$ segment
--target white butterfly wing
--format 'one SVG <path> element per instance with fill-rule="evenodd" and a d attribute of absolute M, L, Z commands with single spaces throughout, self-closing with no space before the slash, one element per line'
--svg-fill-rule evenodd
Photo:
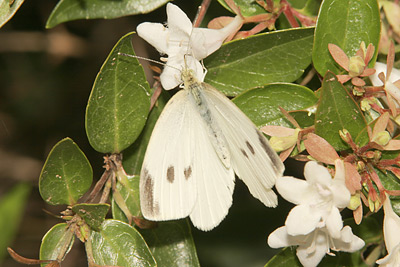
<path fill-rule="evenodd" d="M 212 229 L 218 225 L 223 220 L 227 214 L 229 209 L 232 204 L 232 197 L 234 186 L 234 182 L 235 176 L 232 168 L 226 168 L 215 151 L 206 128 L 203 118 L 197 125 L 196 134 L 195 161 L 196 170 L 198 170 L 195 175 L 196 179 L 196 188 L 198 193 L 194 208 L 190 216 L 190 218 L 194 226 L 201 230 L 207 231 Z"/>
<path fill-rule="evenodd" d="M 194 225 L 201 230 L 210 230 L 219 224 L 227 214 L 232 202 L 232 196 L 234 185 L 234 173 L 232 168 L 226 168 L 217 155 L 212 144 L 204 121 L 196 109 L 194 100 L 186 90 L 181 90 L 167 104 L 159 118 L 153 131 L 146 153 L 141 172 L 140 189 L 140 198 L 142 212 L 145 218 L 156 221 L 178 219 L 183 218 L 189 215 Z"/>
<path fill-rule="evenodd" d="M 277 205 L 277 196 L 271 189 L 274 185 L 277 178 L 283 175 L 284 166 L 276 152 L 272 149 L 264 135 L 259 131 L 251 120 L 235 105 L 224 95 L 208 84 L 202 83 L 204 90 L 203 92 L 209 104 L 209 106 L 216 121 L 222 130 L 231 151 L 232 165 L 239 178 L 244 181 L 252 195 L 258 199 L 267 206 L 274 207 Z"/>
<path fill-rule="evenodd" d="M 188 93 L 183 90 L 175 94 L 166 105 L 155 126 L 150 139 L 146 152 L 141 171 L 140 184 L 140 193 L 141 209 L 144 217 L 150 220 L 169 220 L 183 218 L 189 215 L 193 209 L 197 196 L 196 186 L 194 176 L 193 156 L 194 154 L 193 145 L 195 141 L 190 139 L 195 135 L 196 111 L 188 100 Z"/>

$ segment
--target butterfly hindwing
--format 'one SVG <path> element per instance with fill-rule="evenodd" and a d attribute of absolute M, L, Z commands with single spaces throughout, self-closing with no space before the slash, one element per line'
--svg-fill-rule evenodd
<path fill-rule="evenodd" d="M 230 149 L 232 160 L 232 165 L 239 178 L 243 180 L 248 187 L 252 195 L 256 197 L 267 206 L 277 206 L 277 196 L 271 189 L 274 185 L 277 178 L 283 174 L 284 166 L 276 153 L 270 146 L 264 135 L 259 131 L 251 120 L 235 105 L 225 96 L 210 85 L 202 83 L 204 88 L 203 92 L 206 98 L 209 103 L 209 107 L 216 121 L 222 130 Z"/>

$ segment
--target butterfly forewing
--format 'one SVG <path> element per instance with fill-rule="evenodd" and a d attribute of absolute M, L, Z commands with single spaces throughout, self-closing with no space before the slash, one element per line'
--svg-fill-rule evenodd
<path fill-rule="evenodd" d="M 140 199 L 142 212 L 145 218 L 152 220 L 167 220 L 183 218 L 189 215 L 193 208 L 197 197 L 196 186 L 194 176 L 195 169 L 194 162 L 194 156 L 195 152 L 193 148 L 195 140 L 192 139 L 195 134 L 195 126 L 200 119 L 194 107 L 188 99 L 188 93 L 183 90 L 177 93 L 166 105 L 155 126 L 148 145 L 141 172 L 140 187 Z"/>
<path fill-rule="evenodd" d="M 230 149 L 232 160 L 232 165 L 238 177 L 244 181 L 252 194 L 267 206 L 277 206 L 277 198 L 274 192 L 270 188 L 274 186 L 276 179 L 283 174 L 284 166 L 276 153 L 270 146 L 267 140 L 250 119 L 235 105 L 225 96 L 213 87 L 205 83 L 202 83 L 204 89 L 203 91 L 215 120 L 220 126 L 226 139 Z"/>

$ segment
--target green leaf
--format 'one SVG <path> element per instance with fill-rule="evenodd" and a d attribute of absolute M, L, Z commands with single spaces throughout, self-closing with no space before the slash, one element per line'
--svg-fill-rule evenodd
<path fill-rule="evenodd" d="M 3 195 L 0 201 L 0 227 L 1 231 L 0 240 L 0 264 L 5 257 L 7 247 L 11 245 L 11 243 L 15 237 L 16 233 L 21 221 L 22 217 L 24 213 L 26 203 L 30 190 L 30 186 L 26 184 L 21 183 L 13 187 L 10 191 Z"/>
<path fill-rule="evenodd" d="M 40 249 L 40 260 L 58 260 L 62 261 L 66 255 L 71 249 L 73 244 L 74 238 L 73 232 L 69 229 L 67 223 L 59 223 L 61 224 L 54 225 L 43 237 Z M 42 267 L 44 267 L 48 264 L 41 264 Z"/>
<path fill-rule="evenodd" d="M 159 266 L 166 266 L 173 267 L 188 266 L 195 267 L 200 266 L 198 259 L 194 242 L 192 236 L 190 226 L 187 219 L 164 222 L 159 222 L 157 228 L 153 229 L 141 229 L 139 230 L 149 246 Z"/>
<path fill-rule="evenodd" d="M 390 190 L 400 190 L 400 179 L 391 172 L 390 171 L 386 171 L 386 173 L 383 171 L 376 168 L 375 169 L 375 170 L 379 177 L 381 182 L 385 189 Z M 391 203 L 394 211 L 400 216 L 400 197 L 396 196 L 397 197 L 391 197 Z"/>
<path fill-rule="evenodd" d="M 373 66 L 376 59 L 378 46 L 380 37 L 380 16 L 378 4 L 376 0 L 325 0 L 322 4 L 319 12 L 317 24 L 315 32 L 314 46 L 312 54 L 313 62 L 315 68 L 323 77 L 328 70 L 338 75 L 342 70 L 333 59 L 328 50 L 328 43 L 337 44 L 349 57 L 354 56 L 356 52 L 360 47 L 361 42 L 364 41 L 367 47 L 371 42 L 375 47 L 375 53 L 374 57 L 371 61 L 370 66 Z"/>
<path fill-rule="evenodd" d="M 53 10 L 46 24 L 46 28 L 51 28 L 61 23 L 79 19 L 94 19 L 98 18 L 109 19 L 125 16 L 148 13 L 158 8 L 168 2 L 168 0 L 154 0 L 150 1 L 146 0 L 123 0 L 115 1 L 93 0 L 60 0 L 57 5 Z"/>
<path fill-rule="evenodd" d="M 298 28 L 292 29 L 260 34 L 244 39 L 232 41 L 224 45 L 218 50 L 204 60 L 205 65 L 208 71 L 204 81 L 212 85 L 225 94 L 233 96 L 253 87 L 262 86 L 268 83 L 279 82 L 292 82 L 299 78 L 307 67 L 311 62 L 311 56 L 314 28 Z"/>
<path fill-rule="evenodd" d="M 149 112 L 150 102 L 150 89 L 143 70 L 137 59 L 118 54 L 119 52 L 131 55 L 134 55 L 131 39 L 133 33 L 128 33 L 119 40 L 107 58 L 96 78 L 88 103 L 86 113 L 86 132 L 90 143 L 95 150 L 104 153 L 119 153 L 133 143 L 139 135 L 145 124 Z"/>
<path fill-rule="evenodd" d="M 256 1 L 252 0 L 233 0 L 234 3 L 239 7 L 241 12 L 244 17 L 247 17 L 261 14 L 268 13 L 264 8 L 259 5 Z M 229 7 L 224 0 L 218 0 L 219 3 L 225 8 L 231 12 L 234 13 Z"/>
<path fill-rule="evenodd" d="M 141 216 L 140 203 L 139 187 L 140 177 L 138 176 L 129 176 L 126 183 L 122 184 L 123 183 L 118 182 L 116 188 L 120 193 L 131 215 L 136 216 Z M 112 212 L 113 218 L 121 221 L 128 222 L 128 220 L 121 208 L 117 204 L 114 198 L 112 200 Z"/>
<path fill-rule="evenodd" d="M 198 260 L 195 247 L 191 233 L 191 228 L 186 219 L 177 221 L 161 222 L 157 223 L 158 227 L 153 229 L 139 229 L 140 234 L 141 233 L 153 254 L 159 266 L 167 266 L 171 267 L 176 266 L 199 266 Z M 139 192 L 139 176 L 128 177 L 129 182 L 128 186 L 118 183 L 117 188 L 125 202 L 130 213 L 134 216 L 141 216 Z M 128 220 L 123 211 L 119 208 L 114 199 L 112 200 L 112 210 L 113 218 L 121 221 L 128 222 Z"/>
<path fill-rule="evenodd" d="M 156 263 L 148 247 L 142 237 L 136 229 L 125 223 L 115 220 L 105 220 L 103 223 L 99 232 L 92 231 L 91 237 L 93 256 L 96 264 L 103 265 L 112 265 L 128 267 L 145 266 L 156 266 Z"/>
<path fill-rule="evenodd" d="M 123 165 L 126 172 L 133 175 L 139 175 L 142 165 L 147 146 L 154 127 L 158 118 L 162 111 L 169 98 L 168 94 L 163 90 L 155 105 L 151 111 L 149 115 L 145 126 L 143 130 L 140 135 L 134 143 L 123 152 Z"/>
<path fill-rule="evenodd" d="M 285 83 L 278 83 L 276 84 L 271 84 L 261 87 L 251 89 L 245 92 L 233 99 L 233 102 L 254 122 L 257 127 L 261 127 L 267 125 L 279 125 L 289 127 L 294 127 L 290 123 L 284 116 L 278 108 L 281 107 L 288 111 L 297 110 L 301 110 L 309 108 L 315 105 L 318 100 L 313 91 L 303 86 Z"/>
<path fill-rule="evenodd" d="M 23 4 L 24 0 L 1 0 L 0 5 L 0 28 L 10 20 L 15 14 L 22 4 Z"/>
<path fill-rule="evenodd" d="M 296 253 L 296 249 L 295 249 L 291 247 L 287 247 L 285 248 L 284 248 L 269 261 L 268 262 L 265 266 L 266 267 L 302 267 L 302 266 L 297 258 Z"/>
<path fill-rule="evenodd" d="M 100 227 L 106 216 L 110 207 L 110 205 L 105 203 L 101 204 L 94 204 L 82 203 L 84 204 L 79 204 L 72 206 L 72 210 L 82 218 L 83 218 L 86 223 L 95 231 L 99 231 Z"/>
<path fill-rule="evenodd" d="M 364 130 L 366 128 L 367 124 L 358 105 L 355 102 L 352 97 L 338 80 L 334 74 L 329 71 L 325 76 L 322 85 L 321 95 L 316 114 L 315 133 L 324 138 L 337 150 L 344 150 L 350 147 L 340 138 L 339 131 L 344 129 L 348 130 L 354 140 L 358 140 L 358 144 L 362 146 L 369 142 L 368 136 Z"/>
<path fill-rule="evenodd" d="M 51 150 L 43 167 L 39 180 L 39 188 L 41 196 L 48 204 L 55 205 L 65 204 L 70 205 L 75 204 L 80 197 L 91 187 L 93 172 L 89 162 L 84 154 L 74 142 L 69 138 L 65 138 L 56 144 Z"/>

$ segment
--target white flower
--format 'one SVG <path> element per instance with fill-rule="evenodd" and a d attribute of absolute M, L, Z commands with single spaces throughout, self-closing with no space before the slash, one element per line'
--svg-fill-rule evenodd
<path fill-rule="evenodd" d="M 160 53 L 168 55 L 167 65 L 164 69 L 160 77 L 162 86 L 167 90 L 174 88 L 182 82 L 181 77 L 181 70 L 185 68 L 193 69 L 197 77 L 201 81 L 205 80 L 202 65 L 199 61 L 203 59 L 218 49 L 222 44 L 224 40 L 241 27 L 242 23 L 242 18 L 238 16 L 227 26 L 219 30 L 203 28 L 193 28 L 191 22 L 185 13 L 175 5 L 168 3 L 167 6 L 168 27 L 164 27 L 162 24 L 145 22 L 138 25 L 137 29 L 138 35 L 144 39 L 158 50 Z"/>
<path fill-rule="evenodd" d="M 288 234 L 288 227 L 284 226 L 277 229 L 269 235 L 268 240 L 269 247 L 276 248 L 299 245 L 298 246 L 296 255 L 303 266 L 308 267 L 317 266 L 325 255 L 325 254 L 334 255 L 330 250 L 349 252 L 354 252 L 362 248 L 365 244 L 363 240 L 353 234 L 350 226 L 345 226 L 339 233 L 339 235 L 336 239 L 331 237 L 326 227 L 322 228 L 318 228 L 306 235 L 297 235 L 295 236 Z"/>
<path fill-rule="evenodd" d="M 351 195 L 345 184 L 345 173 L 343 161 L 339 160 L 335 160 L 336 172 L 333 180 L 327 169 L 313 161 L 309 162 L 305 166 L 304 174 L 306 180 L 299 179 L 292 177 L 282 177 L 277 180 L 276 187 L 281 196 L 290 202 L 298 205 L 290 211 L 285 223 L 288 234 L 293 236 L 298 235 L 307 235 L 316 229 L 325 227 L 329 233 L 333 238 L 340 238 L 340 232 L 343 226 L 342 218 L 338 208 L 345 208 L 349 204 Z"/>
<path fill-rule="evenodd" d="M 393 68 L 392 69 L 389 77 L 387 77 L 387 65 L 383 63 L 377 62 L 376 61 L 374 68 L 377 71 L 372 75 L 370 77 L 371 83 L 375 86 L 381 86 L 383 85 L 382 81 L 378 78 L 379 73 L 383 72 L 384 73 L 387 80 L 385 84 L 385 90 L 394 98 L 399 102 L 400 102 L 400 90 L 394 83 L 398 80 L 400 79 L 400 70 Z"/>
<path fill-rule="evenodd" d="M 380 266 L 392 267 L 396 267 L 400 266 L 400 217 L 393 211 L 389 197 L 387 196 L 383 206 L 384 210 L 384 218 L 383 227 L 384 237 L 386 249 L 388 252 L 387 256 L 376 261 L 377 264 L 380 264 Z"/>

